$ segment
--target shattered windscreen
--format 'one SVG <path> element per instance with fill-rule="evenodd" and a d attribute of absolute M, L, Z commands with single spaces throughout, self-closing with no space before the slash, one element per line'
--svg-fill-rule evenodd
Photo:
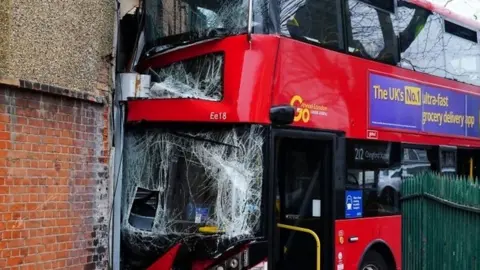
<path fill-rule="evenodd" d="M 125 136 L 124 159 L 122 218 L 122 237 L 132 249 L 140 250 L 165 249 L 178 242 L 186 242 L 190 238 L 200 239 L 214 235 L 218 238 L 237 239 L 252 238 L 259 232 L 263 168 L 263 140 L 262 127 L 253 125 L 206 128 L 184 127 L 128 129 Z"/>
<path fill-rule="evenodd" d="M 161 47 L 155 50 L 167 49 L 170 47 L 208 38 L 222 37 L 245 33 L 247 32 L 248 16 L 248 0 L 145 0 L 145 7 L 146 13 L 145 32 L 147 52 L 150 48 Z M 256 30 L 261 29 L 267 12 L 268 0 L 254 0 L 253 5 L 253 19 L 252 24 Z"/>
<path fill-rule="evenodd" d="M 162 99 L 175 98 L 201 99 L 211 101 L 220 101 L 223 97 L 223 78 L 224 56 L 220 53 L 208 54 L 197 57 L 176 62 L 165 67 L 157 68 L 150 68 L 147 73 L 151 75 L 152 81 L 150 89 L 147 95 L 150 98 Z"/>

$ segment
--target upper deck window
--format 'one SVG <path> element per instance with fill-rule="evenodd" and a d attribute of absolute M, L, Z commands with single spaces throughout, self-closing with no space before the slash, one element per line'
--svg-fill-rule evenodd
<path fill-rule="evenodd" d="M 449 22 L 445 21 L 445 33 L 443 34 L 443 38 L 445 61 L 445 67 L 446 77 L 452 79 L 476 85 L 480 85 L 480 45 L 478 42 L 477 33 L 471 30 Z"/>
<path fill-rule="evenodd" d="M 347 35 L 348 51 L 359 56 L 389 63 L 395 63 L 397 43 L 395 33 L 389 13 L 366 4 L 362 1 L 352 0 L 346 0 L 348 11 L 346 15 L 348 23 L 346 24 L 347 30 Z"/>
<path fill-rule="evenodd" d="M 222 37 L 244 33 L 247 31 L 248 12 L 248 2 L 241 0 L 145 0 L 145 11 L 146 15 L 145 26 L 145 35 L 147 52 L 153 49 L 157 51 L 185 43 L 215 37 Z M 257 32 L 265 26 L 264 20 L 266 17 L 266 2 L 262 1 L 255 1 L 253 12 L 254 27 Z"/>
<path fill-rule="evenodd" d="M 427 10 L 404 1 L 399 1 L 395 14 L 389 13 L 383 8 L 379 8 L 372 2 L 366 4 L 367 0 L 346 0 L 348 11 L 346 15 L 347 43 L 348 52 L 366 58 L 441 77 L 476 85 L 480 85 L 480 47 L 478 41 L 477 32 L 445 21 L 442 17 Z"/>
<path fill-rule="evenodd" d="M 404 68 L 426 73 L 441 77 L 446 77 L 445 64 L 444 46 L 442 41 L 443 37 L 443 32 L 442 28 L 443 20 L 440 16 L 431 13 L 423 9 L 412 6 L 403 6 L 398 8 L 398 14 L 394 21 L 395 28 L 402 30 L 410 27 L 404 20 L 408 18 L 414 21 L 422 21 L 416 28 L 411 28 L 413 31 L 411 35 L 405 35 L 399 39 L 401 50 L 401 61 L 397 64 Z"/>
<path fill-rule="evenodd" d="M 343 48 L 341 21 L 341 6 L 339 0 L 283 0 L 281 3 L 280 19 L 281 25 L 281 34 L 307 42 L 330 48 L 337 49 Z"/>

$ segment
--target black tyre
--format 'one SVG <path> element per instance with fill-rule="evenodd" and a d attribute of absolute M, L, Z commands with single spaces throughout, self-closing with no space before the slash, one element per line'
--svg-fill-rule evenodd
<path fill-rule="evenodd" d="M 385 260 L 381 254 L 373 250 L 371 250 L 366 253 L 364 258 L 361 264 L 361 266 L 359 270 L 392 270 L 394 269 L 389 269 L 387 264 Z"/>

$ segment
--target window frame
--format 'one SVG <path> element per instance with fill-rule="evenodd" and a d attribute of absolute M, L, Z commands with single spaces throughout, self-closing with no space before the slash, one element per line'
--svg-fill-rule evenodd
<path fill-rule="evenodd" d="M 457 165 L 458 160 L 457 153 L 458 147 L 456 146 L 443 145 L 439 145 L 438 155 L 439 161 L 439 172 L 443 174 L 442 170 L 445 168 L 454 168 L 454 170 L 453 174 L 455 174 L 455 176 L 458 172 L 458 163 Z M 444 167 L 442 155 L 443 152 L 447 152 L 454 153 L 454 166 L 448 166 Z M 444 172 L 449 174 L 453 172 L 451 172 Z"/>
<path fill-rule="evenodd" d="M 444 24 L 443 26 L 444 34 L 447 33 L 455 36 L 473 43 L 479 44 L 480 40 L 479 42 L 478 30 L 476 31 L 468 27 L 463 26 L 447 18 L 443 18 Z M 465 35 L 462 35 L 463 31 L 469 32 L 470 31 L 472 35 L 472 39 L 468 39 L 471 38 Z M 461 31 L 454 32 L 456 31 L 450 31 L 454 29 L 458 30 L 462 30 Z"/>
<path fill-rule="evenodd" d="M 359 1 L 364 3 L 377 9 L 387 12 L 391 14 L 396 14 L 398 5 L 398 0 L 378 0 L 381 2 L 387 1 L 391 1 L 392 3 L 392 10 L 389 10 L 385 8 L 378 5 L 376 4 L 378 3 L 371 3 L 372 1 L 376 1 L 374 0 L 359 0 Z"/>
<path fill-rule="evenodd" d="M 428 156 L 428 152 L 435 151 L 436 153 L 435 148 L 439 146 L 430 145 L 418 144 L 414 144 L 402 143 L 401 146 L 402 159 L 401 160 L 401 174 L 400 176 L 403 182 L 407 177 L 404 172 L 405 168 L 404 167 L 405 165 L 416 164 L 422 164 L 423 162 L 419 160 L 415 161 L 409 161 L 411 160 L 406 161 L 402 158 L 405 156 L 403 156 L 405 149 L 416 149 L 425 150 L 427 154 L 427 158 L 430 166 L 430 170 L 434 172 L 435 162 L 438 162 L 438 154 L 437 156 L 437 160 L 433 160 Z"/>
<path fill-rule="evenodd" d="M 355 190 L 362 191 L 363 197 L 363 217 L 353 218 L 352 219 L 400 215 L 401 213 L 400 205 L 398 200 L 399 196 L 395 196 L 393 199 L 394 201 L 392 205 L 382 203 L 382 193 L 378 191 L 381 185 L 379 185 L 383 170 L 389 171 L 393 166 L 401 161 L 401 156 L 395 156 L 400 155 L 401 143 L 390 141 L 374 141 L 366 139 L 347 138 L 346 149 L 347 157 L 352 151 L 351 147 L 352 147 L 357 143 L 365 143 L 367 144 L 372 143 L 391 144 L 388 146 L 389 152 L 389 162 L 385 164 L 379 163 L 355 163 L 355 158 L 347 158 L 345 172 L 346 172 L 345 185 L 345 191 L 350 190 Z M 359 178 L 357 180 L 357 185 L 351 184 L 348 179 L 351 169 L 362 173 L 362 179 L 361 184 Z M 366 208 L 369 206 L 368 202 L 371 192 L 374 192 L 376 196 L 375 200 L 372 205 L 379 205 L 382 207 L 377 207 L 376 210 Z M 373 172 L 374 181 L 372 185 L 365 186 L 366 172 Z M 384 210 L 390 208 L 391 206 L 391 210 L 383 211 Z M 340 217 L 343 219 L 346 217 Z"/>
<path fill-rule="evenodd" d="M 444 78 L 453 81 L 457 81 L 469 85 L 480 86 L 480 79 L 470 81 L 463 78 L 472 76 L 473 74 L 480 73 L 480 65 L 473 65 L 477 67 L 474 72 L 468 71 L 464 74 L 458 74 L 457 72 L 463 68 L 462 64 L 459 70 L 454 66 L 452 62 L 457 61 L 462 62 L 471 57 L 471 54 L 457 54 L 458 51 L 470 51 L 469 49 L 463 48 L 455 48 L 449 47 L 450 43 L 456 44 L 460 44 L 461 47 L 467 46 L 471 46 L 474 51 L 480 51 L 480 29 L 476 30 L 476 31 L 470 28 L 457 23 L 450 19 L 443 16 L 439 16 L 443 19 L 442 26 L 442 41 L 444 45 L 443 54 L 445 64 L 444 68 L 446 74 Z M 474 41 L 461 34 L 461 31 L 471 31 L 476 34 Z M 473 58 L 476 63 L 480 63 L 480 56 L 478 56 Z M 458 32 L 449 31 L 447 28 L 459 30 Z"/>

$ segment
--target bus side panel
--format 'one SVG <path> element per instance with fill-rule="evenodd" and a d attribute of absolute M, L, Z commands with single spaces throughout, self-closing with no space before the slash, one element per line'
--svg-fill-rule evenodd
<path fill-rule="evenodd" d="M 357 270 L 364 254 L 367 250 L 376 241 L 383 242 L 389 246 L 394 257 L 397 268 L 397 270 L 401 270 L 401 249 L 402 247 L 401 242 L 402 238 L 401 227 L 401 216 L 394 216 L 367 218 L 352 219 L 346 220 L 337 220 L 335 223 L 335 269 L 340 270 Z"/>
<path fill-rule="evenodd" d="M 352 56 L 282 37 L 280 39 L 272 99 L 272 105 L 281 105 L 290 104 L 297 109 L 293 126 L 309 128 L 344 131 L 347 138 L 368 139 L 436 145 L 451 145 L 471 147 L 480 145 L 480 140 L 474 137 L 452 136 L 447 136 L 440 134 L 417 132 L 407 130 L 372 127 L 369 124 L 369 73 L 373 71 L 377 73 L 382 73 L 386 76 L 408 81 L 420 82 L 424 85 L 449 89 L 454 89 L 472 93 L 480 93 L 479 87 L 437 77 Z"/>

